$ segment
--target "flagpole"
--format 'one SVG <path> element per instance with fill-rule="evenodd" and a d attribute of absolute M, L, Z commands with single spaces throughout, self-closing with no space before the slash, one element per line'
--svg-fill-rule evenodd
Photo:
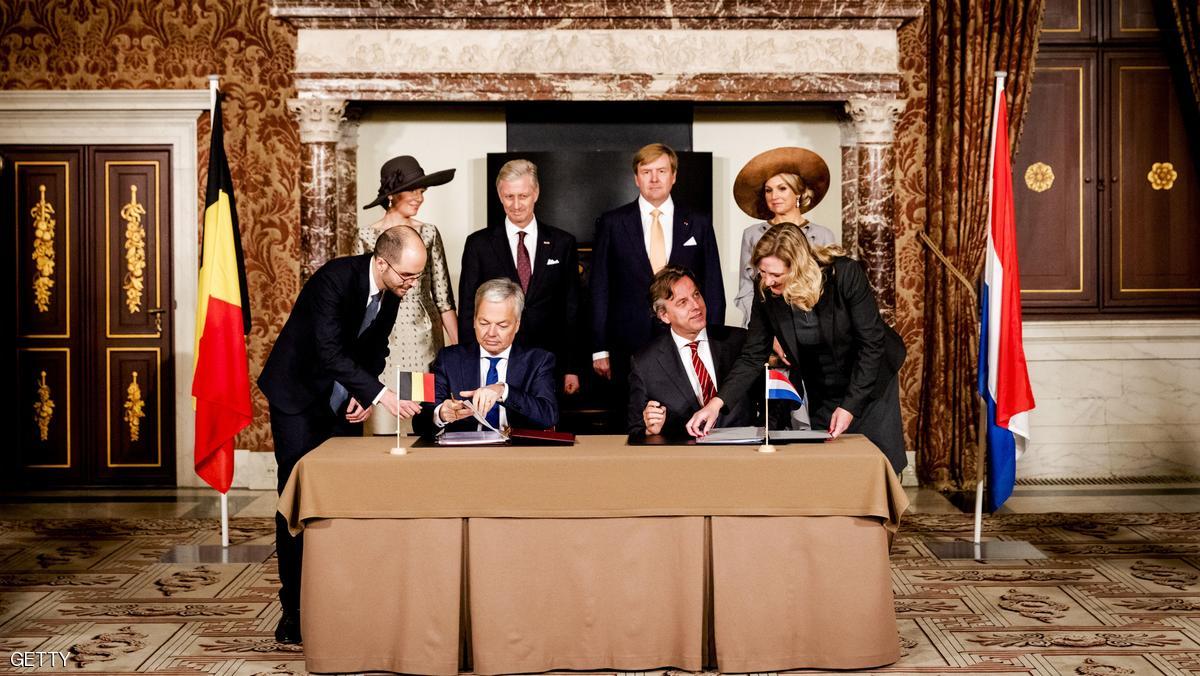
<path fill-rule="evenodd" d="M 396 415 L 396 446 L 389 452 L 393 455 L 406 455 L 406 449 L 401 446 L 400 418 Z M 396 386 L 395 391 L 398 398 L 401 391 L 400 383 L 401 375 L 400 365 L 395 366 L 396 378 Z"/>
<path fill-rule="evenodd" d="M 229 536 L 228 511 L 228 498 L 227 493 L 220 493 L 221 542 L 222 549 L 230 546 Z M 210 126 L 215 119 L 216 109 L 218 97 L 220 76 L 216 74 L 209 74 L 209 81 L 210 105 Z"/>
<path fill-rule="evenodd" d="M 991 207 L 995 168 L 996 140 L 998 135 L 997 124 L 1001 102 L 1001 94 L 1004 90 L 1007 72 L 997 70 L 994 74 L 995 86 L 993 97 L 992 127 L 989 148 L 989 156 L 987 178 L 989 211 L 987 228 L 991 229 Z M 976 490 L 973 541 L 977 548 L 980 544 L 982 537 L 982 521 L 983 501 L 986 478 L 987 447 L 986 438 L 988 426 L 985 412 L 983 424 L 978 427 L 985 438 L 980 440 Z"/>

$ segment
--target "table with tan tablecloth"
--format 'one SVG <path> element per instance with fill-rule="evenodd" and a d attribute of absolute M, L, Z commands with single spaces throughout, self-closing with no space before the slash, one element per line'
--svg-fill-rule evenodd
<path fill-rule="evenodd" d="M 334 438 L 309 454 L 294 469 L 278 505 L 294 532 L 303 532 L 302 617 L 307 669 L 316 672 L 392 671 L 451 675 L 468 666 L 478 673 L 526 673 L 560 669 L 649 669 L 666 666 L 695 671 L 707 665 L 735 673 L 808 667 L 842 669 L 878 666 L 899 659 L 887 550 L 908 500 L 884 456 L 862 436 L 847 436 L 829 443 L 780 446 L 776 454 L 761 454 L 752 446 L 627 446 L 623 436 L 582 436 L 574 447 L 410 448 L 406 456 L 389 455 L 392 439 Z"/>

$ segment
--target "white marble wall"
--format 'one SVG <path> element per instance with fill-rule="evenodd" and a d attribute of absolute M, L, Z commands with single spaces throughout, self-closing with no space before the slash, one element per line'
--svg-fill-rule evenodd
<path fill-rule="evenodd" d="M 1017 478 L 1052 477 L 1096 477 L 1200 474 L 1200 320 L 1139 320 L 1026 322 L 1024 328 L 1026 352 L 1036 403 L 1031 420 L 1031 445 L 1018 463 Z"/>

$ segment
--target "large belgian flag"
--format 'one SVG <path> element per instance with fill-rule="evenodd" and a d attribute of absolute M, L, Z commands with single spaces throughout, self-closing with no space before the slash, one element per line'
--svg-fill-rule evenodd
<path fill-rule="evenodd" d="M 195 406 L 195 470 L 202 479 L 221 493 L 227 492 L 232 484 L 234 458 L 234 436 L 251 422 L 252 414 L 245 336 L 251 329 L 244 261 L 230 172 L 224 149 L 220 99 L 219 94 L 213 116 L 206 194 L 197 311 L 193 394 Z"/>

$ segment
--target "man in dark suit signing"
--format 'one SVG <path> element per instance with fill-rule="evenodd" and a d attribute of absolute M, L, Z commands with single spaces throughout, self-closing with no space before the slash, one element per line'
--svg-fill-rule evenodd
<path fill-rule="evenodd" d="M 362 425 L 376 404 L 405 419 L 421 411 L 417 403 L 402 400 L 378 381 L 388 353 L 388 337 L 395 322 L 399 300 L 423 272 L 427 254 L 420 236 L 411 228 L 398 225 L 379 235 L 373 253 L 334 259 L 322 266 L 304 285 L 257 381 L 267 398 L 278 467 L 278 489 L 280 493 L 299 459 L 332 436 L 362 436 Z M 301 643 L 300 616 L 300 583 L 303 536 L 291 537 L 283 515 L 276 514 L 277 553 L 281 584 L 280 597 L 283 613 L 275 634 L 280 643 Z"/>
<path fill-rule="evenodd" d="M 467 342 L 441 349 L 434 363 L 436 401 L 442 402 L 434 409 L 435 425 L 457 431 L 472 431 L 482 427 L 464 402 L 468 400 L 494 429 L 511 428 L 542 429 L 554 427 L 558 420 L 558 407 L 555 395 L 555 356 L 545 350 L 513 344 L 521 323 L 524 296 L 517 283 L 505 278 L 487 280 L 476 291 L 474 299 L 474 343 Z"/>
<path fill-rule="evenodd" d="M 656 335 L 653 316 L 647 311 L 646 299 L 652 276 L 668 263 L 682 266 L 692 271 L 705 300 L 711 324 L 720 325 L 724 323 L 725 301 L 716 238 L 709 214 L 692 210 L 672 200 L 671 190 L 675 183 L 679 160 L 674 151 L 664 144 L 650 144 L 640 149 L 633 158 L 634 179 L 640 193 L 637 200 L 601 215 L 596 224 L 590 284 L 592 298 L 593 368 L 597 374 L 612 381 L 614 411 L 618 420 L 627 398 L 627 382 L 630 356 Z"/>
<path fill-rule="evenodd" d="M 628 432 L 674 436 L 686 436 L 685 426 L 690 417 L 717 393 L 717 384 L 740 354 L 745 337 L 744 329 L 721 326 L 708 326 L 705 300 L 691 272 L 679 266 L 667 265 L 655 275 L 650 286 L 651 305 L 658 320 L 669 327 L 669 332 L 659 335 L 634 355 L 631 366 L 628 411 Z M 744 397 L 721 411 L 717 426 L 740 426 L 752 424 L 754 413 L 750 398 Z"/>
<path fill-rule="evenodd" d="M 573 235 L 539 220 L 533 212 L 539 195 L 538 167 L 528 160 L 518 159 L 503 164 L 496 178 L 496 189 L 506 215 L 503 224 L 495 224 L 470 234 L 465 243 L 459 289 L 459 299 L 471 299 L 485 279 L 507 278 L 520 285 L 525 301 L 515 342 L 521 346 L 542 348 L 555 354 L 559 381 L 565 394 L 572 394 L 579 390 L 579 373 L 587 367 L 580 310 L 580 282 L 576 241 Z M 459 315 L 459 337 L 471 336 L 474 332 L 474 309 L 463 307 Z"/>

